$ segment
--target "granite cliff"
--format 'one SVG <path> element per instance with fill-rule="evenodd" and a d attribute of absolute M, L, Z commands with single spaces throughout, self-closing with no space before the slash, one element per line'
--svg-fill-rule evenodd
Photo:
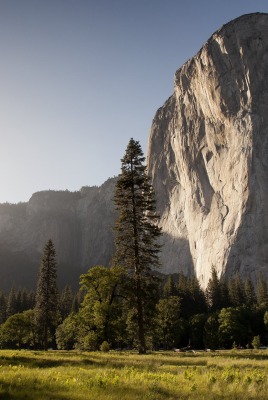
<path fill-rule="evenodd" d="M 60 287 L 67 283 L 77 288 L 80 274 L 87 271 L 91 266 L 100 264 L 108 265 L 114 249 L 113 229 L 115 217 L 113 198 L 115 179 L 109 179 L 101 187 L 83 187 L 79 192 L 59 191 L 44 191 L 33 194 L 28 203 L 15 204 L 0 204 L 0 253 L 1 289 L 9 289 L 13 283 L 21 287 L 35 288 L 37 275 L 44 246 L 50 237 L 55 245 L 57 256 Z"/>
<path fill-rule="evenodd" d="M 267 276 L 268 266 L 268 53 L 268 14 L 257 13 L 242 16 L 225 25 L 210 38 L 197 55 L 184 64 L 175 74 L 174 93 L 157 112 L 153 122 L 149 139 L 147 162 L 157 196 L 164 236 L 164 245 L 162 255 L 162 262 L 165 272 L 173 272 L 181 270 L 187 273 L 195 273 L 203 286 L 207 284 L 212 266 L 216 268 L 219 276 L 229 275 L 236 271 L 255 279 L 260 271 Z"/>

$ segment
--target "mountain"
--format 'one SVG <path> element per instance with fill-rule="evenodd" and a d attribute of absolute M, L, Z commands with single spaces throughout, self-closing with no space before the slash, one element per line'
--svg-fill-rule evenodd
<path fill-rule="evenodd" d="M 99 264 L 108 265 L 114 249 L 113 229 L 115 217 L 113 198 L 115 178 L 110 178 L 101 187 L 83 187 L 79 192 L 59 191 L 44 191 L 33 194 L 28 203 L 10 204 L 0 204 L 0 255 L 1 289 L 8 290 L 13 283 L 20 287 L 35 288 L 37 276 L 44 247 L 50 237 L 55 245 L 57 255 L 59 283 L 61 287 L 68 283 L 77 288 L 80 274 L 85 272 L 91 267 Z"/>
<path fill-rule="evenodd" d="M 147 165 L 155 190 L 164 236 L 161 256 L 162 272 L 196 274 L 204 288 L 207 284 L 213 266 L 220 276 L 228 276 L 238 271 L 256 281 L 258 274 L 268 275 L 268 54 L 268 14 L 257 13 L 242 16 L 225 25 L 213 35 L 197 54 L 180 68 L 175 74 L 174 93 L 157 112 L 153 121 L 148 144 Z M 77 286 L 79 275 L 95 264 L 108 265 L 114 250 L 113 228 L 115 217 L 113 198 L 115 177 L 104 183 L 101 187 L 83 187 L 80 192 L 47 191 L 35 193 L 28 203 L 15 205 L 5 204 L 0 205 L 0 258 L 1 288 L 8 290 L 14 281 L 18 286 L 35 287 L 37 274 L 43 249 L 49 238 L 53 240 L 58 256 L 58 272 L 61 287 L 67 282 Z"/>
<path fill-rule="evenodd" d="M 268 14 L 257 13 L 242 16 L 225 25 L 212 36 L 195 57 L 186 62 L 175 74 L 174 93 L 157 112 L 152 125 L 149 141 L 147 160 L 149 171 L 156 191 L 164 236 L 164 245 L 161 258 L 166 273 L 181 270 L 187 273 L 195 273 L 203 286 L 207 284 L 212 267 L 216 268 L 219 276 L 228 276 L 239 270 L 243 276 L 250 276 L 254 282 L 260 272 L 267 277 L 268 265 L 268 65 Z"/>

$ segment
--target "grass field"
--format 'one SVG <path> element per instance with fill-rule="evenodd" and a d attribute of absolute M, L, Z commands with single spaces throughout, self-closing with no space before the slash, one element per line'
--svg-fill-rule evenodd
<path fill-rule="evenodd" d="M 0 350 L 0 399 L 57 400 L 65 399 L 74 400 L 84 400 L 95 399 L 99 400 L 144 399 L 174 399 L 178 400 L 191 399 L 205 400 L 218 399 L 268 399 L 268 350 L 216 351 L 218 352 L 174 353 L 170 352 L 154 353 L 143 356 L 129 352 L 91 353 L 52 351 L 47 352 Z"/>

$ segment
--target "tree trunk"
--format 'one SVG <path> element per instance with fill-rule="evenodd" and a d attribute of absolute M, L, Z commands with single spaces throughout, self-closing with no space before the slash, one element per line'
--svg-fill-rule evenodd
<path fill-rule="evenodd" d="M 138 331 L 139 347 L 138 345 L 139 354 L 146 354 L 145 331 L 144 333 L 144 323 L 143 306 L 142 301 L 141 284 L 140 277 L 139 275 L 136 277 L 137 281 L 137 302 L 138 322 Z"/>
<path fill-rule="evenodd" d="M 45 325 L 44 334 L 44 351 L 47 351 L 48 349 L 48 330 L 47 325 Z"/>

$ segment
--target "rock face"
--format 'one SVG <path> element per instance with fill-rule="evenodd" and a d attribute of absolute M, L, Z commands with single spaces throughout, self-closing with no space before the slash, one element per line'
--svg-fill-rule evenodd
<path fill-rule="evenodd" d="M 215 267 L 219 276 L 228 275 L 238 271 L 255 279 L 259 271 L 267 276 L 268 268 L 268 14 L 257 13 L 243 16 L 225 25 L 210 38 L 197 55 L 187 62 L 175 75 L 174 93 L 157 112 L 153 122 L 149 142 L 147 160 L 149 170 L 157 196 L 165 242 L 162 254 L 162 264 L 165 272 L 175 272 L 182 271 L 189 274 L 195 272 L 201 283 L 205 287 L 210 276 L 211 267 Z"/>
<path fill-rule="evenodd" d="M 57 191 L 46 191 L 35 193 L 27 203 L 22 203 L 17 205 L 5 204 L 0 204 L 0 255 L 1 289 L 8 290 L 13 283 L 22 287 L 35 288 L 38 271 L 43 250 L 50 237 L 55 245 L 58 263 L 58 272 L 60 287 L 67 283 L 77 288 L 80 274 L 87 271 L 91 267 L 95 265 L 108 265 L 114 249 L 113 229 L 115 217 L 115 212 L 113 204 L 113 198 L 115 179 L 109 179 L 100 187 L 84 187 L 79 192 Z"/>

